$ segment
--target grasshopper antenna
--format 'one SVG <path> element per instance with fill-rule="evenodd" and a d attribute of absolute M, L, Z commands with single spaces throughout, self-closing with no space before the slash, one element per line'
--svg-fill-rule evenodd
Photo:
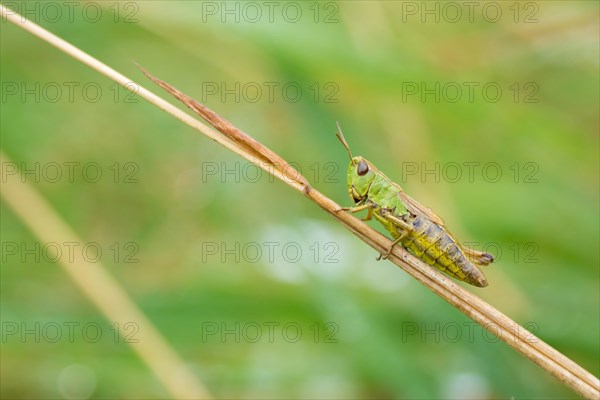
<path fill-rule="evenodd" d="M 354 158 L 352 154 L 345 138 L 342 132 L 339 122 L 336 121 L 336 126 L 337 124 L 338 131 L 336 134 L 337 137 L 340 141 L 347 151 L 351 161 L 353 162 Z"/>

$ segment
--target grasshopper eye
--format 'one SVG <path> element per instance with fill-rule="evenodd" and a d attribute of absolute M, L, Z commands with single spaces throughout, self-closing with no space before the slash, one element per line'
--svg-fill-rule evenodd
<path fill-rule="evenodd" d="M 368 165 L 365 161 L 361 160 L 358 165 L 357 169 L 357 173 L 359 176 L 363 176 L 367 174 L 369 172 L 369 168 Z"/>

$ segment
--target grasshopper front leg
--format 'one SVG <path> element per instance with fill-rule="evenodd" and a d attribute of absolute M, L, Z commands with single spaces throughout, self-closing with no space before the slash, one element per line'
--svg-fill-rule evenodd
<path fill-rule="evenodd" d="M 363 221 L 368 221 L 372 219 L 373 213 L 373 204 L 369 202 L 363 203 L 365 204 L 354 206 L 356 207 L 344 207 L 339 210 L 348 211 L 353 214 L 364 210 L 368 210 L 368 213 L 366 217 L 360 219 Z"/>

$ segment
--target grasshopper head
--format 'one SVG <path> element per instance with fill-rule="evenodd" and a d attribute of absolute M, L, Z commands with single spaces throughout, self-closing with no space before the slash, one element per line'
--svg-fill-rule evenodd
<path fill-rule="evenodd" d="M 359 156 L 355 157 L 352 154 L 338 123 L 338 132 L 336 135 L 346 150 L 350 158 L 350 164 L 347 173 L 347 184 L 349 193 L 352 199 L 357 203 L 362 200 L 367 196 L 370 186 L 376 176 L 375 167 L 362 157 Z"/>
<path fill-rule="evenodd" d="M 353 200 L 357 203 L 366 197 L 370 186 L 376 176 L 374 167 L 365 158 L 358 156 L 356 157 L 352 157 L 347 173 L 347 184 L 349 193 Z"/>

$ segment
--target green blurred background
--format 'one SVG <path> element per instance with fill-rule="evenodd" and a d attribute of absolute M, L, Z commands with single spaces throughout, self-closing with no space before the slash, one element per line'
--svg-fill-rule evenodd
<path fill-rule="evenodd" d="M 133 61 L 207 105 L 299 167 L 316 188 L 342 205 L 349 205 L 345 184 L 346 154 L 335 137 L 335 121 L 340 121 L 353 152 L 365 156 L 415 197 L 438 212 L 461 240 L 485 245 L 499 260 L 484 270 L 491 286 L 473 291 L 597 376 L 599 366 L 599 57 L 598 2 L 572 1 L 477 3 L 471 10 L 461 2 L 255 2 L 144 1 L 138 2 L 75 3 L 72 14 L 62 2 L 53 3 L 60 14 L 38 2 L 6 4 L 173 103 L 135 68 Z M 1 150 L 19 165 L 40 170 L 40 174 L 26 176 L 84 241 L 98 243 L 104 252 L 101 260 L 216 398 L 577 398 L 555 379 L 489 334 L 389 262 L 375 262 L 376 253 L 299 194 L 256 170 L 227 150 L 18 27 L 1 22 Z M 3 201 L 1 289 L 1 394 L 3 398 L 165 398 L 170 396 L 123 340 L 113 340 L 114 328 L 77 288 L 55 261 L 24 254 L 38 241 Z M 100 166 L 103 175 L 96 183 L 77 166 L 73 180 L 64 175 L 54 183 L 45 167 L 70 162 Z M 91 322 L 103 330 L 97 343 L 84 336 L 81 328 Z M 65 330 L 55 343 L 42 330 L 56 322 Z M 41 336 L 8 333 L 14 327 L 41 331 Z M 65 334 L 68 323 L 78 323 L 72 340 Z M 20 246 L 17 254 L 9 253 L 7 242 Z M 268 337 L 268 323 L 274 323 L 274 336 Z M 264 329 L 254 341 L 257 325 Z"/>

